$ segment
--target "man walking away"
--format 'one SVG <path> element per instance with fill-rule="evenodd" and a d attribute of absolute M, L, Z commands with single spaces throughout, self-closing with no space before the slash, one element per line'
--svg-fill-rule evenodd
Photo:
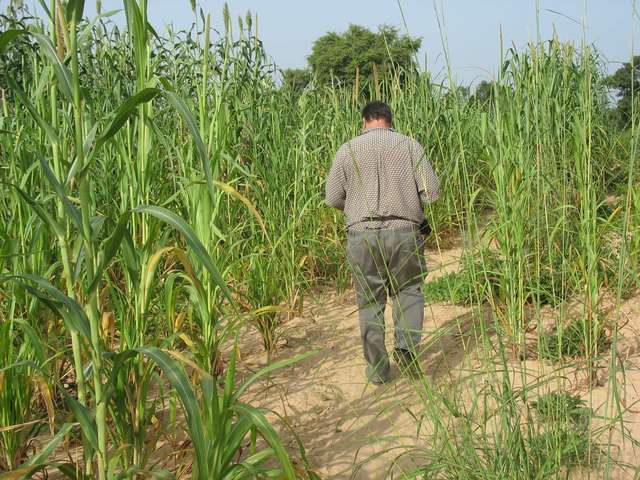
<path fill-rule="evenodd" d="M 395 358 L 402 371 L 414 371 L 418 367 L 415 354 L 421 335 L 424 311 L 424 299 L 421 288 L 426 271 L 424 252 L 424 233 L 427 229 L 422 205 L 436 201 L 441 185 L 420 144 L 416 141 L 392 129 L 392 112 L 386 103 L 377 101 L 367 104 L 362 111 L 363 133 L 339 147 L 326 181 L 326 203 L 330 206 L 345 211 L 348 234 L 347 255 L 353 271 L 358 303 L 362 345 L 367 364 L 366 375 L 371 382 L 380 384 L 391 380 L 390 365 L 385 343 L 384 312 L 388 295 L 392 297 L 395 334 Z"/>

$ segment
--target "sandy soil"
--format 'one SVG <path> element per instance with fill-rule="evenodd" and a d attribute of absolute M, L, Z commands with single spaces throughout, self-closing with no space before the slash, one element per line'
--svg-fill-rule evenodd
<path fill-rule="evenodd" d="M 271 417 L 293 451 L 297 444 L 287 430 L 293 429 L 305 446 L 308 460 L 319 475 L 327 479 L 369 479 L 402 478 L 402 473 L 414 470 L 419 455 L 407 455 L 411 448 L 423 446 L 432 427 L 426 417 L 421 421 L 423 388 L 399 376 L 394 383 L 380 387 L 366 384 L 353 291 L 342 295 L 325 291 L 306 302 L 303 315 L 287 322 L 282 331 L 278 356 L 283 359 L 309 351 L 317 352 L 314 356 L 281 370 L 258 382 L 246 393 L 244 400 L 277 412 Z M 429 384 L 449 393 L 463 403 L 477 386 L 497 379 L 484 375 L 482 357 L 492 345 L 476 348 L 481 328 L 489 333 L 482 338 L 498 341 L 491 332 L 490 311 L 480 312 L 448 304 L 433 304 L 426 307 L 422 362 Z M 540 392 L 562 389 L 581 394 L 600 416 L 612 410 L 613 400 L 608 381 L 610 354 L 598 366 L 597 374 L 589 375 L 584 365 L 558 366 L 536 360 L 509 360 L 508 369 L 515 385 L 541 383 Z M 616 376 L 621 392 L 619 407 L 625 409 L 625 426 L 628 435 L 640 440 L 640 393 L 636 387 L 640 385 L 640 302 L 637 298 L 610 309 L 610 316 L 619 316 L 621 325 L 618 342 L 618 363 L 626 368 Z M 246 331 L 241 342 L 242 368 L 245 375 L 267 364 L 259 339 L 252 331 Z M 458 268 L 461 248 L 455 247 L 444 252 L 428 251 L 430 275 L 427 281 Z M 620 448 L 615 455 L 619 461 L 638 466 L 637 449 L 619 433 L 619 428 L 609 428 L 610 440 Z M 631 471 L 615 468 L 609 472 L 611 478 L 633 478 Z M 586 471 L 574 474 L 574 478 L 602 478 L 602 472 Z M 387 344 L 391 351 L 393 335 L 387 334 Z M 392 326 L 388 305 L 387 326 Z"/>

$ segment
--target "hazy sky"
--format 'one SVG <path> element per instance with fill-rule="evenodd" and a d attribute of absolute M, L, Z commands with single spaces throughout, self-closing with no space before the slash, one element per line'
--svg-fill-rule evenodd
<path fill-rule="evenodd" d="M 585 36 L 588 42 L 596 44 L 603 55 L 610 72 L 629 59 L 632 49 L 632 40 L 639 25 L 638 15 L 633 16 L 633 0 L 475 0 L 337 0 L 303 1 L 287 0 L 232 0 L 228 2 L 233 16 L 243 15 L 248 10 L 258 14 L 260 35 L 268 52 L 280 67 L 304 67 L 313 41 L 327 31 L 343 31 L 352 23 L 374 28 L 381 24 L 390 24 L 405 28 L 399 6 L 403 9 L 409 34 L 423 38 L 420 59 L 427 58 L 427 65 L 434 74 L 441 73 L 444 65 L 442 42 L 438 25 L 438 15 L 445 20 L 443 25 L 454 75 L 458 81 L 469 83 L 492 76 L 499 62 L 500 50 L 500 30 L 506 47 L 512 44 L 520 47 L 537 36 L 536 8 L 540 10 L 539 20 L 540 36 L 544 40 L 551 37 L 555 29 L 561 39 L 578 42 Z M 188 26 L 194 19 L 189 0 L 148 0 L 151 23 L 158 29 L 170 23 L 178 27 Z M 220 26 L 223 0 L 199 0 L 199 4 L 204 10 L 212 13 L 215 26 Z M 103 0 L 103 11 L 122 8 L 122 0 Z M 87 14 L 92 15 L 95 11 L 95 0 L 86 0 Z M 9 0 L 0 0 L 0 6 L 5 7 Z"/>

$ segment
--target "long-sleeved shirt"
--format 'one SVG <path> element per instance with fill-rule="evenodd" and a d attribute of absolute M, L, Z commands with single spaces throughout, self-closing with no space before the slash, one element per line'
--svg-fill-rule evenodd
<path fill-rule="evenodd" d="M 424 219 L 423 204 L 434 202 L 439 197 L 440 181 L 426 157 L 422 146 L 416 141 L 389 128 L 376 127 L 366 130 L 360 135 L 342 145 L 337 152 L 326 181 L 325 201 L 330 206 L 345 211 L 347 229 L 355 231 L 373 229 L 400 228 L 413 225 L 420 225 Z"/>

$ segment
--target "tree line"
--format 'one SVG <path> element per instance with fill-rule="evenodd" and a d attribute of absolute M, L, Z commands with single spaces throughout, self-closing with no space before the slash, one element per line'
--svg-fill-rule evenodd
<path fill-rule="evenodd" d="M 380 26 L 376 32 L 365 27 L 351 24 L 343 33 L 329 32 L 315 40 L 305 68 L 286 69 L 282 71 L 284 85 L 297 91 L 303 91 L 312 80 L 320 84 L 330 84 L 346 86 L 369 80 L 391 69 L 398 74 L 401 80 L 405 75 L 418 72 L 417 54 L 422 45 L 422 39 L 405 34 L 401 34 L 398 28 L 387 25 Z M 634 100 L 640 92 L 640 56 L 634 56 L 632 61 L 625 63 L 611 75 L 604 78 L 604 85 L 610 90 L 611 96 L 610 114 L 613 122 L 621 128 L 627 128 L 631 120 Z M 495 92 L 494 81 L 482 80 L 474 87 L 472 95 L 470 87 L 460 86 L 458 93 L 475 102 L 486 104 L 492 101 Z"/>

